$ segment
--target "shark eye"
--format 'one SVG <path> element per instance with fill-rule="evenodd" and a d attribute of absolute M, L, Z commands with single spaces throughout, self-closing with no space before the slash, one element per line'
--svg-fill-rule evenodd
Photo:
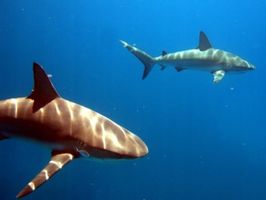
<path fill-rule="evenodd" d="M 84 147 L 85 145 L 85 143 L 80 140 L 78 142 L 78 146 L 80 147 Z"/>
<path fill-rule="evenodd" d="M 74 147 L 79 154 L 83 157 L 90 157 L 90 155 L 85 149 L 84 151 L 85 147 L 85 143 L 79 140 L 77 141 L 77 145 L 75 146 Z"/>

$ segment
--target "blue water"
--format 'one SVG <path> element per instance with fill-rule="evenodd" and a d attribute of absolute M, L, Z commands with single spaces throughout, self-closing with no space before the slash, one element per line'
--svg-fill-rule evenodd
<path fill-rule="evenodd" d="M 111 161 L 75 160 L 37 190 L 24 199 L 31 199 L 152 200 L 174 199 L 181 200 L 262 200 L 266 199 L 265 189 L 266 185 L 266 65 L 265 57 L 266 47 L 266 29 L 264 25 L 266 17 L 266 1 L 262 0 L 203 1 L 195 0 L 151 0 L 101 0 L 97 1 L 81 0 L 74 1 L 44 0 L 29 1 L 23 0 L 14 1 L 0 0 L 0 70 L 1 99 L 28 95 L 32 88 L 32 62 L 35 61 L 43 65 L 46 71 L 53 75 L 52 80 L 59 93 L 65 98 L 76 102 L 102 113 L 140 136 L 148 145 L 150 152 L 145 158 L 133 160 Z M 228 75 L 218 84 L 214 85 L 210 73 L 198 71 L 185 71 L 178 73 L 172 68 L 161 71 L 157 65 L 146 80 L 141 81 L 143 65 L 119 43 L 120 39 L 133 43 L 153 55 L 159 55 L 163 49 L 169 52 L 197 47 L 198 35 L 201 30 L 205 31 L 214 47 L 232 52 L 248 60 L 256 66 L 255 71 L 242 74 Z M 46 165 L 50 157 L 50 150 L 36 144 L 12 139 L 1 141 L 0 150 L 0 199 L 14 199 L 16 194 Z"/>

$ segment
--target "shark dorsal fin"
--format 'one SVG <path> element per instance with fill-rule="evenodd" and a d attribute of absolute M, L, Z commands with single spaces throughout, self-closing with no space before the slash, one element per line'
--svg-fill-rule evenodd
<path fill-rule="evenodd" d="M 204 51 L 210 48 L 212 48 L 212 46 L 209 41 L 207 36 L 206 35 L 203 31 L 200 31 L 199 40 L 199 44 L 198 49 L 200 49 L 200 51 Z"/>
<path fill-rule="evenodd" d="M 34 100 L 33 109 L 34 112 L 41 108 L 59 96 L 50 80 L 49 79 L 47 75 L 43 69 L 39 64 L 35 63 L 33 63 L 34 83 L 34 87 L 32 93 L 27 97 Z"/>
<path fill-rule="evenodd" d="M 163 50 L 161 55 L 164 56 L 168 54 L 167 52 Z"/>

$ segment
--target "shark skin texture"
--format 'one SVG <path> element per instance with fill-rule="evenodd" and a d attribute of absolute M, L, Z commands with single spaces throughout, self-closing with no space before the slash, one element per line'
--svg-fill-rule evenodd
<path fill-rule="evenodd" d="M 180 51 L 172 53 L 168 53 L 163 50 L 161 56 L 153 57 L 141 50 L 132 45 L 131 45 L 121 39 L 120 41 L 125 49 L 126 48 L 142 62 L 144 66 L 144 70 L 143 74 L 142 79 L 145 79 L 151 71 L 155 64 L 161 65 L 161 70 L 163 70 L 169 66 L 171 66 L 175 68 L 177 72 L 189 69 L 207 71 L 213 74 L 213 82 L 217 83 L 221 81 L 227 73 L 238 72 L 244 72 L 254 70 L 255 66 L 251 64 L 247 61 L 238 56 L 226 51 L 218 49 L 213 48 L 207 37 L 205 33 L 201 31 L 199 35 L 199 44 L 197 48 Z"/>
<path fill-rule="evenodd" d="M 89 157 L 103 159 L 133 159 L 142 157 L 148 154 L 148 148 L 144 142 L 136 135 L 104 116 L 90 109 L 60 97 L 42 67 L 38 63 L 33 63 L 34 81 L 34 87 L 32 93 L 27 97 L 13 98 L 0 101 L 0 140 L 11 138 L 24 139 L 46 145 L 51 149 L 51 159 L 47 165 L 18 193 L 16 197 L 20 198 L 25 196 L 36 190 L 37 188 L 48 180 L 57 172 L 73 160 L 84 157 Z"/>

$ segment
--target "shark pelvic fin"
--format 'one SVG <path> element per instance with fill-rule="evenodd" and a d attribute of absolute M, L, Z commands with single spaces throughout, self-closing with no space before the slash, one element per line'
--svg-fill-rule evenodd
<path fill-rule="evenodd" d="M 199 44 L 198 49 L 200 49 L 200 51 L 204 51 L 210 48 L 212 48 L 212 46 L 208 39 L 208 38 L 204 32 L 200 31 L 199 40 Z"/>
<path fill-rule="evenodd" d="M 16 197 L 16 198 L 20 198 L 25 196 L 29 194 L 35 190 L 41 185 L 51 178 L 54 174 L 64 167 L 64 166 L 75 158 L 75 154 L 69 153 L 63 153 L 55 152 L 56 151 L 52 152 L 52 157 L 50 161 L 42 171 L 30 182 L 20 191 Z"/>
<path fill-rule="evenodd" d="M 59 96 L 50 80 L 49 79 L 47 75 L 43 69 L 39 64 L 35 63 L 33 63 L 34 81 L 34 87 L 32 93 L 27 97 L 34 100 L 33 111 L 34 112 L 41 108 Z"/>
<path fill-rule="evenodd" d="M 225 74 L 225 71 L 221 70 L 216 70 L 218 71 L 213 72 L 213 76 L 214 76 L 213 82 L 216 83 L 220 82 L 223 78 Z"/>

